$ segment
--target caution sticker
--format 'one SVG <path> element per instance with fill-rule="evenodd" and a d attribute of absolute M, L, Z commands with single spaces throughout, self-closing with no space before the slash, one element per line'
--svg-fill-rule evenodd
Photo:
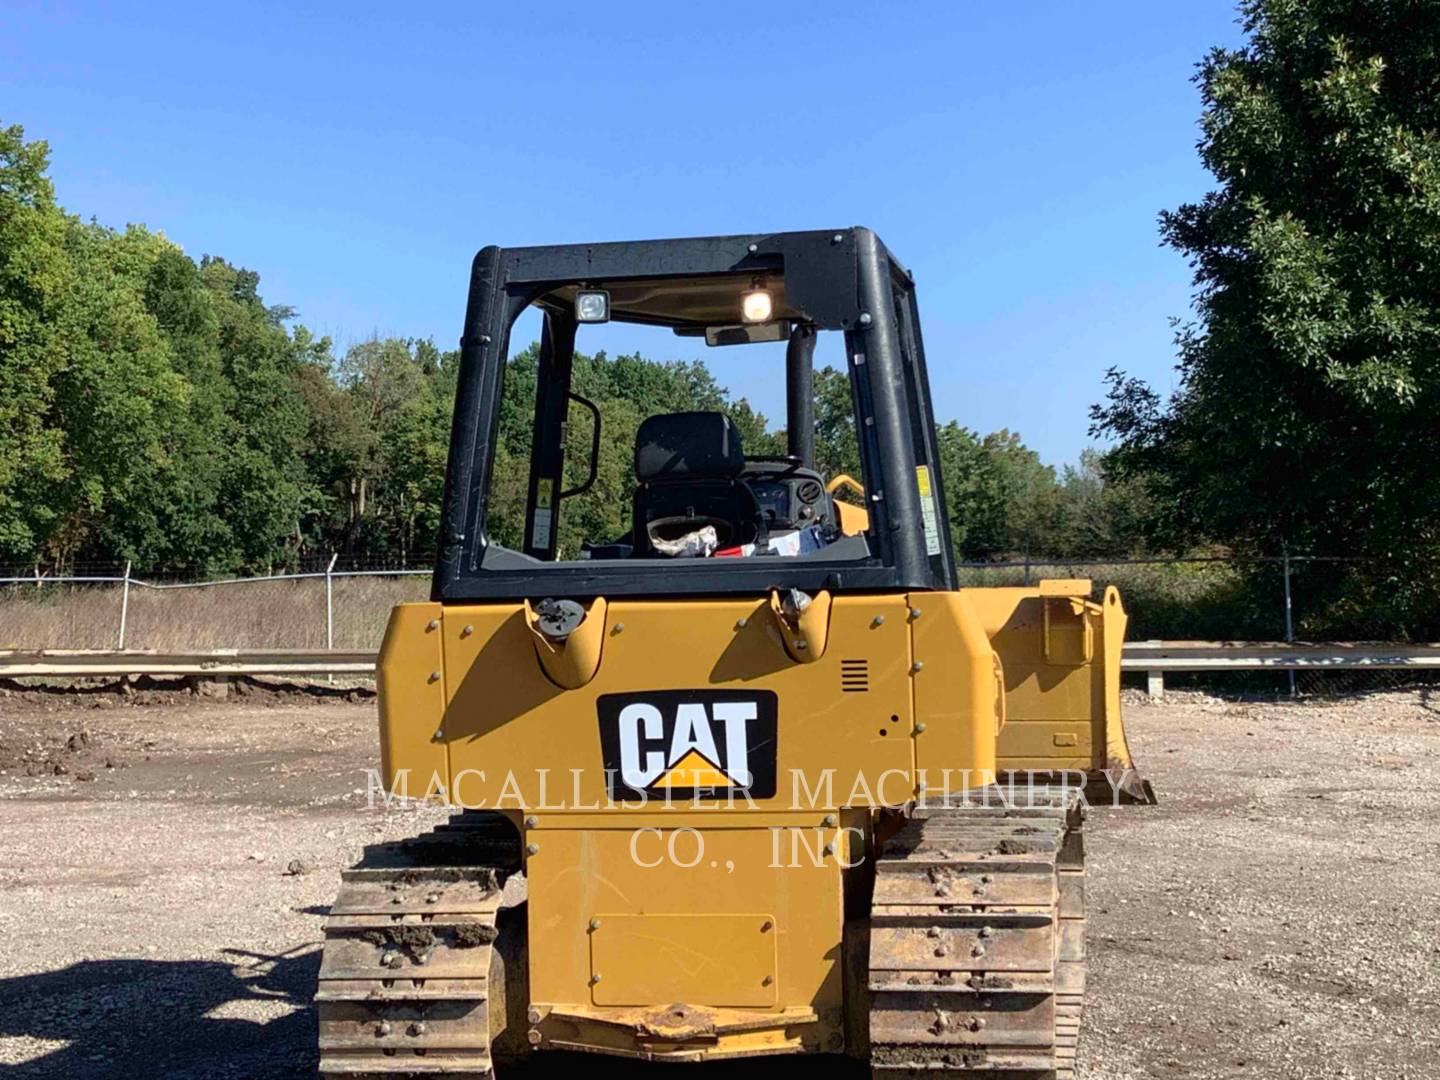
<path fill-rule="evenodd" d="M 547 508 L 537 508 L 532 519 L 532 535 L 533 547 L 549 549 L 552 524 L 552 511 Z"/>
<path fill-rule="evenodd" d="M 554 484 L 553 479 L 542 478 L 537 481 L 536 492 L 536 508 L 532 516 L 532 542 L 535 547 L 549 549 L 553 519 L 552 498 Z"/>
<path fill-rule="evenodd" d="M 916 466 L 917 485 L 919 493 L 927 554 L 933 556 L 941 553 L 941 545 L 938 524 L 938 515 L 929 468 L 925 465 Z"/>

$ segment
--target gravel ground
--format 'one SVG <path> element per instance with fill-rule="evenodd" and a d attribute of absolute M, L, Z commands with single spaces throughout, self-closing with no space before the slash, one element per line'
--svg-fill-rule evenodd
<path fill-rule="evenodd" d="M 1080 1048 L 1082 1078 L 1170 1077 L 1440 1078 L 1440 700 L 1422 692 L 1377 694 L 1331 702 L 1225 702 L 1198 695 L 1178 695 L 1153 707 L 1138 695 L 1126 705 L 1132 747 L 1162 800 L 1159 807 L 1096 811 L 1087 823 L 1090 989 Z"/>
<path fill-rule="evenodd" d="M 161 689 L 133 694 L 0 694 L 0 1033 L 0 1062 L 13 1077 L 286 1077 L 311 1075 L 314 1024 L 308 1001 L 317 968 L 320 925 L 340 871 L 368 842 L 420 832 L 441 816 L 437 811 L 366 811 L 363 791 L 375 744 L 374 705 L 358 692 L 277 693 L 254 689 L 222 702 Z M 1162 799 L 1160 807 L 1095 810 L 1088 821 L 1091 985 L 1080 1054 L 1080 1080 L 1137 1077 L 1440 1077 L 1440 737 L 1440 701 L 1398 692 L 1328 703 L 1233 702 L 1173 693 L 1163 705 L 1128 702 L 1132 747 Z"/>

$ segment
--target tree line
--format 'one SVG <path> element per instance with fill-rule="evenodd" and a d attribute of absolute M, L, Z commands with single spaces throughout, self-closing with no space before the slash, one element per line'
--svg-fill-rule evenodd
<path fill-rule="evenodd" d="M 1215 180 L 1211 192 L 1160 215 L 1161 238 L 1194 268 L 1194 308 L 1175 336 L 1178 390 L 1167 398 L 1125 371 L 1111 370 L 1091 427 L 1110 447 L 1057 472 L 1009 431 L 981 435 L 949 420 L 938 438 L 953 538 L 962 559 L 1210 552 L 1252 559 L 1302 554 L 1360 561 L 1305 564 L 1296 583 L 1309 604 L 1301 635 L 1434 636 L 1440 632 L 1440 469 L 1440 131 L 1440 0 L 1246 0 L 1240 6 L 1245 42 L 1209 53 L 1198 66 L 1201 159 Z M 412 560 L 434 549 L 458 357 L 426 340 L 379 339 L 343 350 L 307 331 L 289 308 L 264 302 L 256 275 L 215 256 L 193 260 L 162 235 L 137 226 L 115 231 L 63 211 L 47 175 L 47 149 L 15 127 L 0 130 L 0 539 L 0 563 L 62 567 L 79 561 L 131 559 L 144 568 L 258 572 L 337 552 L 363 558 Z M 600 354 L 576 358 L 575 386 L 624 427 L 653 412 L 722 407 L 735 417 L 752 452 L 779 451 L 782 433 L 697 362 Z M 492 531 L 512 545 L 520 536 L 535 361 L 533 347 L 508 361 Z M 567 504 L 561 546 L 623 534 L 632 480 L 626 441 L 603 439 L 595 488 Z M 818 458 L 827 473 L 856 470 L 846 375 L 826 368 L 816 375 Z M 1272 574 L 1257 569 L 1228 584 L 1232 632 L 1271 635 Z M 575 423 L 570 462 L 587 459 L 586 422 Z"/>
<path fill-rule="evenodd" d="M 0 429 L 0 564 L 61 569 L 83 563 L 130 560 L 147 570 L 183 569 L 203 573 L 270 571 L 338 552 L 359 559 L 413 562 L 434 552 L 459 353 L 425 340 L 386 337 L 343 349 L 307 330 L 290 307 L 265 302 L 257 274 L 213 255 L 194 260 L 163 235 L 136 224 L 119 231 L 67 212 L 56 202 L 45 145 L 14 126 L 0 129 Z M 1012 553 L 1118 553 L 1127 543 L 1101 508 L 1114 498 L 1093 455 L 1057 474 L 1010 431 L 982 436 L 951 421 L 939 432 L 953 534 L 962 557 L 989 558 Z M 633 430 L 647 414 L 721 408 L 737 420 L 750 453 L 782 452 L 785 436 L 745 400 L 732 397 L 702 363 L 601 353 L 576 357 L 574 388 L 597 403 L 614 431 Z M 502 543 L 520 543 L 535 378 L 533 345 L 508 360 L 491 529 Z M 625 532 L 633 477 L 628 444 L 602 439 L 596 485 L 566 504 L 561 547 L 576 552 L 581 539 L 610 539 Z M 847 376 L 827 367 L 817 373 L 818 443 L 822 469 L 858 473 Z M 588 423 L 571 424 L 571 464 L 588 461 Z"/>
<path fill-rule="evenodd" d="M 331 338 L 313 336 L 285 305 L 265 304 L 256 274 L 210 254 L 196 261 L 162 235 L 139 226 L 111 230 L 61 209 L 48 176 L 48 146 L 13 126 L 0 131 L 0 422 L 11 436 L 0 443 L 0 563 L 61 569 L 80 563 L 131 561 L 150 570 L 264 572 L 330 554 L 412 563 L 434 552 L 459 353 L 416 338 L 378 338 L 337 351 Z M 979 560 L 1011 553 L 1116 553 L 1125 543 L 1101 508 L 1110 497 L 1093 454 L 1057 475 L 1011 431 L 982 436 L 951 421 L 940 432 L 953 532 L 961 556 Z M 633 431 L 644 416 L 687 409 L 723 409 L 735 418 L 752 453 L 783 452 L 783 432 L 723 387 L 702 362 L 597 354 L 576 357 L 575 389 L 597 403 L 614 431 Z M 501 543 L 520 544 L 537 354 L 531 345 L 508 360 L 491 529 Z M 623 439 L 602 439 L 595 488 L 564 506 L 562 548 L 625 533 L 632 485 L 631 449 Z M 817 373 L 819 465 L 830 472 L 857 472 L 847 376 L 828 367 Z M 588 422 L 573 423 L 571 463 L 589 461 Z"/>

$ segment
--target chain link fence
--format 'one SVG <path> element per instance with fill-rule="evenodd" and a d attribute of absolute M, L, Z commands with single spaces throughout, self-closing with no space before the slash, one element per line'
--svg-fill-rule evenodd
<path fill-rule="evenodd" d="M 389 611 L 397 603 L 428 598 L 432 560 L 328 556 L 303 559 L 286 572 L 249 577 L 218 577 L 192 567 L 144 573 L 124 563 L 80 563 L 57 575 L 32 567 L 0 567 L 0 648 L 142 649 L 285 648 L 372 649 L 378 647 Z M 1112 584 L 1120 590 L 1130 616 L 1130 640 L 1302 640 L 1330 624 L 1325 588 L 1335 576 L 1365 560 L 1298 555 L 1242 559 L 1220 556 L 1173 558 L 1019 559 L 958 564 L 962 587 L 1031 585 L 1044 578 L 1090 578 L 1098 591 Z M 1328 695 L 1433 685 L 1434 677 L 1403 670 L 1306 670 L 1294 672 L 1175 673 L 1166 684 L 1235 693 Z"/>
<path fill-rule="evenodd" d="M 0 648 L 205 650 L 218 648 L 291 649 L 377 649 L 390 610 L 396 603 L 427 599 L 431 567 L 335 557 L 304 562 L 295 571 L 250 577 L 219 577 L 185 573 L 184 568 L 141 574 L 128 564 L 84 564 L 61 574 L 10 571 L 0 574 Z"/>

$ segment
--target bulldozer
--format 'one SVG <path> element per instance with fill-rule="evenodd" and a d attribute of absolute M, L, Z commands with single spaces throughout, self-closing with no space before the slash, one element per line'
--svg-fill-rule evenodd
<path fill-rule="evenodd" d="M 432 598 L 393 609 L 379 657 L 380 772 L 386 793 L 444 802 L 454 813 L 426 834 L 372 848 L 343 878 L 327 920 L 317 992 L 320 1073 L 334 1077 L 481 1078 L 591 1054 L 651 1063 L 703 1063 L 799 1054 L 844 1056 L 878 1076 L 1062 1078 L 1073 1074 L 1085 985 L 1083 816 L 1092 802 L 1149 801 L 1131 760 L 1120 711 L 1120 654 L 1127 616 L 1116 590 L 1073 579 L 1002 588 L 961 588 L 951 542 L 913 277 L 870 229 L 480 250 L 472 264 Z M 612 324 L 733 348 L 785 381 L 785 454 L 747 456 L 739 426 L 723 409 L 608 417 L 573 385 L 577 339 Z M 815 355 L 820 341 L 844 351 L 859 475 L 825 475 L 816 467 Z M 633 473 L 616 489 L 628 532 L 565 541 L 566 505 L 594 487 L 604 439 L 634 441 Z M 528 464 L 498 442 L 521 317 L 539 318 L 539 344 L 523 386 L 531 434 Z M 524 534 L 499 535 L 498 500 L 523 491 Z"/>

